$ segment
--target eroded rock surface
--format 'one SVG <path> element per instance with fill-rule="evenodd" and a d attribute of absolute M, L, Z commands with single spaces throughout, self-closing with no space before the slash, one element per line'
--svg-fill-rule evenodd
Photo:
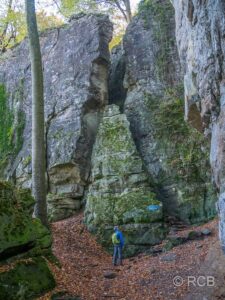
<path fill-rule="evenodd" d="M 193 223 L 206 220 L 215 215 L 215 207 L 216 195 L 211 183 L 211 176 L 209 162 L 209 141 L 205 140 L 203 135 L 192 129 L 184 122 L 183 77 L 176 44 L 174 10 L 169 0 L 147 0 L 140 3 L 138 15 L 134 17 L 127 29 L 123 42 L 126 70 L 124 81 L 124 85 L 127 90 L 127 94 L 124 105 L 124 111 L 129 121 L 135 143 L 150 177 L 151 177 L 160 198 L 164 202 L 165 214 L 174 215 L 184 221 Z"/>
<path fill-rule="evenodd" d="M 180 58 L 184 69 L 185 101 L 185 113 L 188 120 L 191 124 L 200 130 L 204 131 L 206 135 L 211 136 L 211 152 L 210 156 L 213 173 L 214 181 L 220 194 L 219 200 L 220 226 L 220 237 L 225 251 L 225 199 L 224 195 L 225 189 L 225 143 L 224 139 L 225 127 L 224 129 L 225 115 L 224 103 L 225 95 L 225 83 L 224 79 L 225 71 L 225 4 L 223 0 L 213 1 L 214 0 L 204 1 L 197 0 L 181 1 L 174 1 L 173 2 L 176 14 L 176 35 Z"/>
<path fill-rule="evenodd" d="M 58 219 L 69 216 L 79 207 L 90 170 L 90 158 L 99 120 L 99 113 L 106 104 L 108 97 L 107 85 L 109 56 L 108 45 L 112 35 L 112 25 L 107 16 L 99 15 L 78 15 L 66 26 L 43 33 L 40 40 L 42 52 L 45 88 L 44 94 L 45 100 L 46 139 L 47 155 L 47 170 L 49 198 L 49 211 L 51 219 Z M 6 53 L 6 57 L 0 61 L 0 84 L 5 86 L 9 107 L 13 110 L 14 120 L 11 125 L 12 137 L 14 141 L 18 138 L 22 139 L 20 147 L 12 157 L 10 150 L 0 159 L 4 161 L 10 157 L 11 161 L 5 169 L 5 177 L 14 178 L 16 183 L 23 187 L 31 187 L 31 79 L 30 66 L 27 40 L 24 40 L 20 45 L 11 51 Z M 18 118 L 22 113 L 23 119 L 20 117 L 24 124 L 18 134 Z"/>
<path fill-rule="evenodd" d="M 98 132 L 92 155 L 92 165 L 91 182 L 89 188 L 85 210 L 85 221 L 89 230 L 97 234 L 101 242 L 107 246 L 111 241 L 111 237 L 113 230 L 113 225 L 119 225 L 125 236 L 126 242 L 125 254 L 130 255 L 135 253 L 159 242 L 164 236 L 165 231 L 162 225 L 162 206 L 152 191 L 147 173 L 143 168 L 142 161 L 138 153 L 130 132 L 129 125 L 125 114 L 120 114 L 118 106 L 111 105 L 106 107 Z M 148 210 L 150 205 L 158 205 L 158 209 L 155 211 Z"/>

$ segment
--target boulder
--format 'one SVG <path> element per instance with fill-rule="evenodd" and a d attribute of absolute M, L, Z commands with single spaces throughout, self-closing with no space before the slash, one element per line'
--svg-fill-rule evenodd
<path fill-rule="evenodd" d="M 34 200 L 28 190 L 17 189 L 9 183 L 5 182 L 0 182 L 0 263 L 2 267 L 0 271 L 0 299 L 33 299 L 47 291 L 54 289 L 55 282 L 53 277 L 44 258 L 52 257 L 51 246 L 52 241 L 50 232 L 47 228 L 43 226 L 39 220 L 31 217 L 34 204 Z M 4 265 L 7 260 L 9 267 L 4 268 Z"/>
<path fill-rule="evenodd" d="M 87 194 L 85 212 L 85 222 L 89 230 L 97 234 L 104 245 L 109 246 L 111 243 L 111 237 L 114 225 L 119 225 L 125 236 L 126 244 L 125 252 L 130 255 L 152 245 L 160 242 L 164 238 L 165 230 L 162 225 L 162 204 L 157 200 L 155 195 L 152 191 L 149 179 L 147 174 L 143 167 L 141 159 L 136 149 L 129 127 L 129 122 L 124 114 L 120 114 L 119 109 L 116 105 L 109 105 L 104 111 L 102 122 L 100 124 L 92 156 L 92 171 L 90 181 L 89 189 Z M 158 209 L 153 211 L 149 209 L 149 205 L 157 205 Z"/>
<path fill-rule="evenodd" d="M 10 270 L 5 272 L 0 272 L 0 298 L 3 299 L 15 300 L 20 299 L 28 300 L 31 299 L 36 299 L 40 295 L 47 292 L 55 287 L 55 282 L 53 277 L 45 261 L 41 256 L 37 258 L 33 258 L 32 260 L 19 262 Z"/>
<path fill-rule="evenodd" d="M 52 241 L 50 233 L 41 223 L 38 219 L 32 219 L 31 217 L 34 204 L 34 200 L 29 190 L 18 190 L 9 183 L 5 182 L 0 182 L 0 260 L 6 259 L 18 254 L 23 254 L 30 250 L 32 252 L 37 252 L 50 249 Z"/>

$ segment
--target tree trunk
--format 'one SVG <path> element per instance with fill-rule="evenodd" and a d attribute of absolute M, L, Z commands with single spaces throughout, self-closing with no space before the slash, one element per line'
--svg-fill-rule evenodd
<path fill-rule="evenodd" d="M 132 18 L 132 14 L 131 9 L 130 0 L 123 0 L 124 4 L 126 8 L 126 14 L 128 25 L 130 23 Z"/>
<path fill-rule="evenodd" d="M 43 81 L 42 62 L 39 39 L 37 27 L 36 15 L 35 10 L 35 0 L 25 0 L 26 8 L 27 30 L 28 28 L 29 46 L 31 63 L 32 81 L 32 192 L 36 202 L 34 212 L 34 216 L 40 219 L 43 224 L 47 226 L 47 216 L 46 193 L 46 188 L 45 171 L 46 165 L 45 140 L 44 136 L 45 132 L 44 123 L 44 106 L 43 85 Z"/>
<path fill-rule="evenodd" d="M 126 22 L 129 23 L 128 21 L 126 12 L 120 4 L 120 2 L 116 0 L 114 1 L 118 9 L 119 9 L 123 16 Z"/>

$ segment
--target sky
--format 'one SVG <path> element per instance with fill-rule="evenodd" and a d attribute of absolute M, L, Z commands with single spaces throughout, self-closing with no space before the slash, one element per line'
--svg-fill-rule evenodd
<path fill-rule="evenodd" d="M 130 0 L 131 2 L 132 7 L 133 11 L 135 11 L 137 7 L 137 4 L 141 1 L 137 0 Z"/>

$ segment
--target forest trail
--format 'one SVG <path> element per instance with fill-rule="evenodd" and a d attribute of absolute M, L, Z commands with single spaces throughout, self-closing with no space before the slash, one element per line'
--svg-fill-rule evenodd
<path fill-rule="evenodd" d="M 75 296 L 79 296 L 81 300 L 105 300 L 109 299 L 140 300 L 168 300 L 183 299 L 189 290 L 186 283 L 179 287 L 175 287 L 172 279 L 176 276 L 181 276 L 185 281 L 188 276 L 197 276 L 200 268 L 209 250 L 209 246 L 217 241 L 217 220 L 212 221 L 204 225 L 195 228 L 191 227 L 177 233 L 180 237 L 186 235 L 189 230 L 201 230 L 208 227 L 213 233 L 201 240 L 193 240 L 174 248 L 170 251 L 151 256 L 142 254 L 132 258 L 124 260 L 124 266 L 113 267 L 111 256 L 96 242 L 95 238 L 86 229 L 82 222 L 83 215 L 79 214 L 69 219 L 53 223 L 52 226 L 54 241 L 53 246 L 53 252 L 59 260 L 61 264 L 61 269 L 55 266 L 50 265 L 56 277 L 57 287 L 54 291 L 43 296 L 38 299 L 43 300 L 50 299 L 51 295 L 59 291 L 65 291 L 69 294 Z M 105 278 L 106 273 L 112 273 L 116 277 L 112 279 Z"/>

